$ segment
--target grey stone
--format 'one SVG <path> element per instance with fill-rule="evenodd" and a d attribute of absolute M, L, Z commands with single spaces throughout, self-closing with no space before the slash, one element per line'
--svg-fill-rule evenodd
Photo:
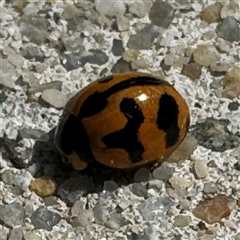
<path fill-rule="evenodd" d="M 183 227 L 181 228 L 186 227 L 190 224 L 191 221 L 191 217 L 190 216 L 178 215 L 176 216 L 175 217 L 174 222 L 174 226 L 179 227 Z"/>
<path fill-rule="evenodd" d="M 154 168 L 153 174 L 152 172 L 154 178 L 162 180 L 167 180 L 172 177 L 174 170 L 174 169 L 168 166 L 167 166 L 164 162 L 161 166 L 155 169 Z"/>
<path fill-rule="evenodd" d="M 138 210 L 142 216 L 144 221 L 154 221 L 158 219 L 160 218 L 158 217 L 164 216 L 168 210 L 169 210 L 173 203 L 172 200 L 168 197 L 163 197 L 159 198 L 155 197 L 150 197 L 147 199 L 137 207 Z"/>
<path fill-rule="evenodd" d="M 175 11 L 169 3 L 161 1 L 162 0 L 158 0 L 154 2 L 151 9 L 149 13 L 149 18 L 153 24 L 164 28 L 168 28 L 172 21 L 174 17 Z"/>
<path fill-rule="evenodd" d="M 31 86 L 33 87 L 29 88 L 28 92 L 30 93 L 43 92 L 44 90 L 51 89 L 56 89 L 60 91 L 62 88 L 62 81 L 54 81 L 52 82 L 36 86 Z"/>
<path fill-rule="evenodd" d="M 118 73 L 132 71 L 131 63 L 130 63 L 126 61 L 122 58 L 120 58 L 114 65 L 111 71 L 113 72 L 111 73 Z"/>
<path fill-rule="evenodd" d="M 96 6 L 95 4 L 96 9 L 99 13 L 111 16 L 114 16 L 123 15 L 125 11 L 125 5 L 124 1 L 120 0 L 116 1 L 111 1 L 99 0 L 97 1 L 96 2 Z"/>
<path fill-rule="evenodd" d="M 94 217 L 96 222 L 100 224 L 105 224 L 103 223 L 107 222 L 107 217 L 109 214 L 109 212 L 105 206 L 102 206 L 98 204 L 96 205 L 95 206 L 93 210 Z"/>
<path fill-rule="evenodd" d="M 118 187 L 119 186 L 115 183 L 117 182 L 111 181 L 104 181 L 104 184 L 103 189 L 110 192 L 114 192 Z"/>
<path fill-rule="evenodd" d="M 229 17 L 229 16 L 225 18 L 224 18 L 223 22 L 218 25 L 216 29 L 216 30 L 218 37 L 222 38 L 228 41 L 232 42 L 236 41 L 240 41 L 240 29 L 239 25 L 235 19 L 234 17 Z"/>
<path fill-rule="evenodd" d="M 49 25 L 47 20 L 45 17 L 38 15 L 23 15 L 20 21 L 20 31 L 22 35 L 26 37 L 32 42 L 38 45 L 42 45 L 41 44 L 46 42 L 47 41 L 48 33 L 47 34 L 48 25 Z"/>
<path fill-rule="evenodd" d="M 2 91 L 2 93 L 0 93 L 0 103 L 2 103 L 6 101 L 8 97 L 9 96 L 5 95 Z"/>
<path fill-rule="evenodd" d="M 149 169 L 145 168 L 141 168 L 135 173 L 134 177 L 134 181 L 139 182 L 144 182 L 148 181 L 150 177 L 150 173 Z"/>
<path fill-rule="evenodd" d="M 18 76 L 17 72 L 16 71 L 14 66 L 6 59 L 1 59 L 0 64 L 0 70 L 1 74 L 0 75 L 0 85 L 2 85 L 9 88 L 14 88 L 15 86 L 15 81 L 17 80 Z"/>
<path fill-rule="evenodd" d="M 52 106 L 57 109 L 62 108 L 66 105 L 68 99 L 67 96 L 58 90 L 56 89 L 47 89 L 43 91 L 41 96 L 43 100 Z"/>
<path fill-rule="evenodd" d="M 73 177 L 67 180 L 61 185 L 59 187 L 57 191 L 61 199 L 66 202 L 70 205 L 73 205 L 75 201 L 79 199 L 82 196 L 90 191 L 91 191 L 92 187 L 89 178 L 84 176 L 80 176 L 76 177 Z"/>
<path fill-rule="evenodd" d="M 31 217 L 32 224 L 33 224 L 35 228 L 40 229 L 44 229 L 50 231 L 51 231 L 53 227 L 54 226 L 61 220 L 61 216 L 58 214 L 54 212 L 50 211 L 44 207 L 42 206 L 35 211 L 33 213 Z"/>
<path fill-rule="evenodd" d="M 37 129 L 30 129 L 24 128 L 20 130 L 20 133 L 23 138 L 38 139 L 44 134 L 46 133 L 42 131 Z"/>
<path fill-rule="evenodd" d="M 17 225 L 23 226 L 25 217 L 25 209 L 18 203 L 11 203 L 13 204 L 4 205 L 0 205 L 0 221 L 1 221 L 8 226 L 13 227 Z"/>
<path fill-rule="evenodd" d="M 122 40 L 116 39 L 113 40 L 112 52 L 114 56 L 121 56 L 123 54 L 124 50 Z"/>
<path fill-rule="evenodd" d="M 143 198 L 147 197 L 147 189 L 140 184 L 142 183 L 133 183 L 131 187 L 132 193 L 137 196 L 141 197 L 145 197 Z"/>
<path fill-rule="evenodd" d="M 147 50 L 152 47 L 153 43 L 155 39 L 159 34 L 158 30 L 157 29 L 153 24 L 149 24 L 135 34 L 134 35 L 130 35 L 129 40 L 127 44 L 128 47 L 132 49 Z"/>
<path fill-rule="evenodd" d="M 216 62 L 220 60 L 220 55 L 216 48 L 214 46 L 208 45 L 199 45 L 193 52 L 193 57 L 196 63 L 197 63 L 204 66 L 208 66 L 215 63 Z"/>
<path fill-rule="evenodd" d="M 31 180 L 32 180 L 32 176 L 30 172 L 26 170 L 24 170 L 21 174 L 17 174 L 11 171 L 11 170 L 7 170 L 2 173 L 2 181 L 10 185 L 14 185 L 18 187 L 23 190 L 26 190 L 30 184 Z"/>
<path fill-rule="evenodd" d="M 22 240 L 23 238 L 23 232 L 21 228 L 15 228 L 13 229 L 12 229 L 8 240 Z"/>
<path fill-rule="evenodd" d="M 122 15 L 118 15 L 117 18 L 117 22 L 116 20 L 117 26 L 119 31 L 125 31 L 129 29 L 130 25 L 129 19 Z"/>
<path fill-rule="evenodd" d="M 137 0 L 139 1 L 133 2 L 133 4 L 129 7 L 129 11 L 133 14 L 139 17 L 140 18 L 144 17 L 150 10 L 151 6 L 152 8 L 152 3 L 151 1 L 141 0 Z"/>
<path fill-rule="evenodd" d="M 126 222 L 124 218 L 122 217 L 120 213 L 112 213 L 110 217 L 106 223 L 106 225 L 112 229 L 117 230 L 126 224 Z"/>
<path fill-rule="evenodd" d="M 197 160 L 194 165 L 194 169 L 198 179 L 203 179 L 207 177 L 208 175 L 208 170 L 205 162 L 201 160 Z"/>

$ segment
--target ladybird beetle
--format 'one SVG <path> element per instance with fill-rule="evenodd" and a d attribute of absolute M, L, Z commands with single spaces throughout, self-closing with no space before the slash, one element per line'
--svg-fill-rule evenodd
<path fill-rule="evenodd" d="M 108 167 L 122 169 L 133 168 L 150 163 L 158 161 L 162 162 L 177 148 L 184 138 L 188 130 L 190 119 L 188 107 L 181 95 L 167 82 L 151 75 L 137 72 L 115 74 L 93 82 L 83 89 L 70 99 L 66 106 L 55 135 L 55 140 L 57 148 L 68 158 L 74 169 L 79 170 L 86 168 L 88 164 L 96 161 Z"/>

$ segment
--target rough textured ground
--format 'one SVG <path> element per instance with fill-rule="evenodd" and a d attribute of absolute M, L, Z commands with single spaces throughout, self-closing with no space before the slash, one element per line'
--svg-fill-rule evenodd
<path fill-rule="evenodd" d="M 10 1 L 0 1 L 1 36 L 0 49 L 1 62 L 0 77 L 0 142 L 1 146 L 0 159 L 0 239 L 26 239 L 75 239 L 92 240 L 96 239 L 141 240 L 193 239 L 240 240 L 240 88 L 240 27 L 239 1 L 228 1 L 204 0 L 200 1 L 178 0 L 161 1 L 129 0 L 108 1 L 104 0 L 88 1 L 80 0 L 70 1 L 43 0 L 39 1 Z M 186 100 L 191 112 L 191 126 L 189 134 L 182 146 L 173 154 L 169 161 L 156 168 L 143 168 L 133 171 L 117 171 L 96 167 L 86 172 L 80 173 L 72 170 L 70 166 L 63 163 L 53 144 L 53 134 L 66 101 L 78 90 L 100 77 L 116 72 L 132 71 L 135 70 L 152 73 L 171 82 Z"/>

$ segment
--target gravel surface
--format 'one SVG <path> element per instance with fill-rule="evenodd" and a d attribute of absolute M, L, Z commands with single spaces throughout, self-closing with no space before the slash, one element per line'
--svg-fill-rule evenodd
<path fill-rule="evenodd" d="M 240 240 L 240 59 L 240 13 L 238 0 L 203 0 L 199 1 L 181 0 L 120 0 L 116 1 L 96 0 L 68 0 L 64 1 L 50 0 L 32 1 L 28 0 L 16 1 L 0 1 L 1 36 L 0 49 L 1 62 L 0 67 L 0 208 L 0 240 L 76 239 L 85 240 L 166 240 L 170 239 L 229 240 Z M 76 92 L 96 79 L 114 73 L 134 70 L 151 73 L 165 79 L 173 84 L 186 100 L 191 112 L 191 125 L 189 133 L 185 140 L 169 159 L 160 166 L 142 168 L 130 171 L 116 171 L 97 166 L 91 170 L 80 172 L 75 171 L 65 163 L 63 157 L 56 151 L 53 141 L 53 136 L 64 106 L 68 99 Z"/>

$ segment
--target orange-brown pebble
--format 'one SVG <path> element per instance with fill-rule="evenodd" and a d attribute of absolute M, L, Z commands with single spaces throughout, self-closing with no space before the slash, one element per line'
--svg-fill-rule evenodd
<path fill-rule="evenodd" d="M 55 182 L 51 177 L 47 176 L 42 176 L 42 177 L 32 180 L 29 187 L 31 191 L 33 191 L 39 196 L 43 198 L 53 195 L 55 193 L 56 189 L 57 186 Z"/>
<path fill-rule="evenodd" d="M 206 200 L 200 203 L 193 211 L 194 216 L 203 220 L 209 224 L 212 224 L 218 222 L 223 218 L 225 218 L 229 216 L 231 212 L 231 208 L 230 206 L 233 201 L 232 199 L 226 196 L 222 195 L 219 195 L 215 197 L 214 198 Z"/>

